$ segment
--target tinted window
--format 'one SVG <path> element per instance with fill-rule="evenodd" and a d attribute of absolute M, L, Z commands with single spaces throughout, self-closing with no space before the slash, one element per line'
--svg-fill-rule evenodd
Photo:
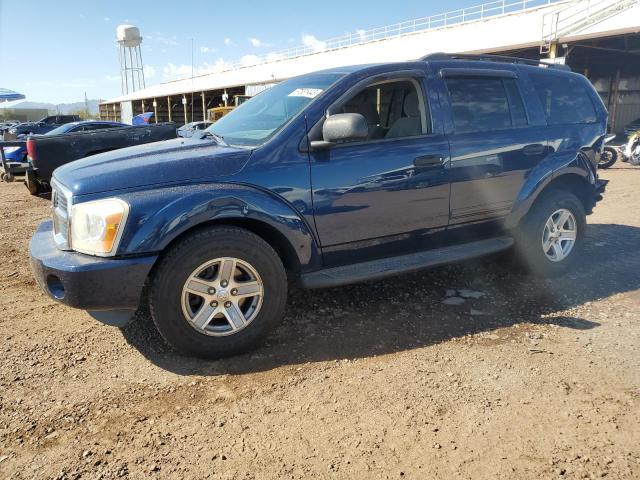
<path fill-rule="evenodd" d="M 524 105 L 515 80 L 506 78 L 454 77 L 446 80 L 449 93 L 455 128 L 456 133 L 502 129 L 526 125 L 527 121 Z"/>
<path fill-rule="evenodd" d="M 397 138 L 417 136 L 429 131 L 429 121 L 422 97 L 422 93 L 416 81 L 408 80 L 400 80 L 370 85 L 359 91 L 341 104 L 333 113 L 359 113 L 366 119 L 369 129 L 368 140 L 374 140 L 385 138 Z"/>
<path fill-rule="evenodd" d="M 545 112 L 547 123 L 551 125 L 564 124 L 588 123 L 597 121 L 594 106 L 584 85 L 578 78 L 573 78 L 567 75 L 560 75 L 531 73 L 530 78 L 537 92 Z"/>
<path fill-rule="evenodd" d="M 118 125 L 95 123 L 97 124 L 86 124 L 82 129 L 82 131 L 89 131 L 106 129 L 113 128 L 117 127 Z"/>

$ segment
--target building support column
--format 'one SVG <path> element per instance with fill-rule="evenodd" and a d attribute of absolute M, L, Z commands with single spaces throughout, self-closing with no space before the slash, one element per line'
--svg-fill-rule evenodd
<path fill-rule="evenodd" d="M 154 110 L 154 119 L 156 124 L 158 123 L 157 106 L 157 102 L 155 98 L 153 100 L 153 105 L 152 103 Z"/>
<path fill-rule="evenodd" d="M 184 124 L 186 124 L 188 123 L 187 104 L 187 100 L 185 95 L 183 95 L 182 101 L 184 113 Z"/>
<path fill-rule="evenodd" d="M 206 121 L 207 119 L 206 104 L 205 95 L 205 91 L 201 92 L 202 104 L 203 115 L 203 119 L 201 120 Z"/>
<path fill-rule="evenodd" d="M 616 117 L 618 101 L 619 90 L 620 76 L 620 69 L 617 69 L 616 72 L 612 91 L 609 92 L 611 96 L 610 100 L 612 100 L 609 118 L 609 124 L 611 132 L 615 132 L 616 122 Z"/>
<path fill-rule="evenodd" d="M 169 122 L 172 122 L 172 117 L 171 104 L 171 100 L 170 96 L 167 97 L 168 107 L 168 114 Z"/>

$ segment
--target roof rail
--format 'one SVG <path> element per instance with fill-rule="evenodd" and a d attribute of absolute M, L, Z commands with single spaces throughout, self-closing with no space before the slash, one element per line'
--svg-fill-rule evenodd
<path fill-rule="evenodd" d="M 451 54 L 438 52 L 436 53 L 432 53 L 420 58 L 421 61 L 436 60 L 469 60 L 488 61 L 509 63 L 531 65 L 568 71 L 572 71 L 569 66 L 562 64 L 548 63 L 541 60 L 536 60 L 516 57 L 488 54 L 461 54 L 453 53 Z"/>

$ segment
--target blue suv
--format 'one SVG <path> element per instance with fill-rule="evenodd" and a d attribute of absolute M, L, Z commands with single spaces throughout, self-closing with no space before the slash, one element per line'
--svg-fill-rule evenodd
<path fill-rule="evenodd" d="M 181 352 L 209 358 L 236 354 L 255 346 L 282 318 L 290 282 L 307 288 L 330 287 L 379 278 L 468 259 L 514 248 L 532 271 L 542 275 L 561 275 L 576 261 L 585 238 L 586 218 L 605 189 L 596 169 L 606 132 L 607 112 L 588 79 L 563 67 L 510 58 L 435 54 L 413 62 L 346 67 L 304 75 L 279 84 L 254 97 L 207 129 L 193 136 L 105 153 L 57 168 L 53 180 L 53 219 L 41 224 L 30 243 L 31 266 L 42 289 L 60 302 L 85 310 L 104 323 L 125 326 L 142 301 L 148 302 L 154 323 L 166 341 Z"/>

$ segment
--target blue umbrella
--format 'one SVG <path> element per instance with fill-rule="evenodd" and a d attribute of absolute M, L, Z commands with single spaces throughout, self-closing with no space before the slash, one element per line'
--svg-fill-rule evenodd
<path fill-rule="evenodd" d="M 16 92 L 8 89 L 2 88 L 0 88 L 0 101 L 6 101 L 15 100 L 26 99 L 25 95 Z"/>

